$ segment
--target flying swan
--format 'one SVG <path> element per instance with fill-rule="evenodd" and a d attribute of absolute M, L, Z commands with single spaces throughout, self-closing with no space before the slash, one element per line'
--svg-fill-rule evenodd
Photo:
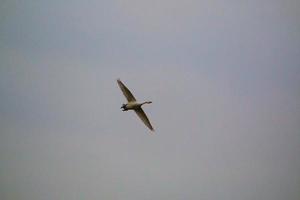
<path fill-rule="evenodd" d="M 151 124 L 147 116 L 141 107 L 143 105 L 153 103 L 150 101 L 146 101 L 142 103 L 137 102 L 135 98 L 128 88 L 122 83 L 120 79 L 117 79 L 117 82 L 121 90 L 128 102 L 126 103 L 128 104 L 122 104 L 121 110 L 122 109 L 123 109 L 122 111 L 134 110 L 135 112 L 138 116 L 148 128 L 152 131 L 154 131 L 154 129 Z"/>

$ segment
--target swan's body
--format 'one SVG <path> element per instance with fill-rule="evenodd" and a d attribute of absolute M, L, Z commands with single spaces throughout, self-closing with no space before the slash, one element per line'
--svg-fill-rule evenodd
<path fill-rule="evenodd" d="M 126 86 L 122 83 L 120 79 L 118 79 L 117 82 L 121 90 L 126 98 L 128 102 L 125 104 L 123 104 L 121 108 L 125 111 L 130 110 L 134 110 L 135 112 L 144 123 L 150 130 L 154 131 L 154 130 L 147 116 L 141 107 L 145 104 L 149 104 L 153 102 L 149 101 L 146 101 L 142 103 L 137 102 L 135 98 Z"/>
<path fill-rule="evenodd" d="M 141 103 L 135 102 L 128 102 L 127 104 L 123 104 L 121 108 L 123 109 L 123 111 L 131 110 L 135 110 L 139 108 L 143 105 L 145 104 L 149 104 L 153 102 L 148 101 L 146 102 Z"/>

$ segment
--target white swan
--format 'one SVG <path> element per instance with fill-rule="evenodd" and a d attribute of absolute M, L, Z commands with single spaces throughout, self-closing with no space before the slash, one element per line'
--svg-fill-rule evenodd
<path fill-rule="evenodd" d="M 154 131 L 154 129 L 151 124 L 147 116 L 141 107 L 143 105 L 153 103 L 150 101 L 146 101 L 142 103 L 137 102 L 135 98 L 127 87 L 122 83 L 120 79 L 118 79 L 117 82 L 120 88 L 127 100 L 128 101 L 127 104 L 123 104 L 121 108 L 125 111 L 130 110 L 134 110 L 135 112 L 138 116 L 148 128 L 152 131 Z"/>

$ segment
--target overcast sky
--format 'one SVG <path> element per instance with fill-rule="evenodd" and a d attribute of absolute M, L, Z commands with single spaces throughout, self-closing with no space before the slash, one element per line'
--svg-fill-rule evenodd
<path fill-rule="evenodd" d="M 0 200 L 7 200 L 160 200 L 284 200 L 298 200 L 300 196 L 300 130 L 300 0 L 235 1 L 205 0 L 135 0 L 39 1 L 3 0 L 0 6 Z M 155 135 L 151 133 L 133 112 L 122 112 L 119 107 L 126 101 L 116 83 L 118 77 L 131 89 L 138 101 L 151 100 L 153 104 L 145 105 L 144 109 L 156 130 Z"/>

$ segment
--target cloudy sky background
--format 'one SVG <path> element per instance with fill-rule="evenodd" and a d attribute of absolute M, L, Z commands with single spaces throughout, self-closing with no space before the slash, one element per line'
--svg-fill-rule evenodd
<path fill-rule="evenodd" d="M 195 200 L 251 200 L 255 199 L 274 200 L 298 200 L 300 196 L 300 89 L 300 2 L 296 0 L 230 1 L 209 0 L 199 1 L 155 0 L 149 1 L 143 0 L 39 1 L 3 0 L 0 5 L 0 200 L 102 199 L 121 200 L 180 200 L 184 199 Z M 119 108 L 125 101 L 116 83 L 116 78 L 121 78 L 139 100 L 150 100 L 154 103 L 144 107 L 156 131 L 153 136 L 133 112 L 121 112 Z"/>

